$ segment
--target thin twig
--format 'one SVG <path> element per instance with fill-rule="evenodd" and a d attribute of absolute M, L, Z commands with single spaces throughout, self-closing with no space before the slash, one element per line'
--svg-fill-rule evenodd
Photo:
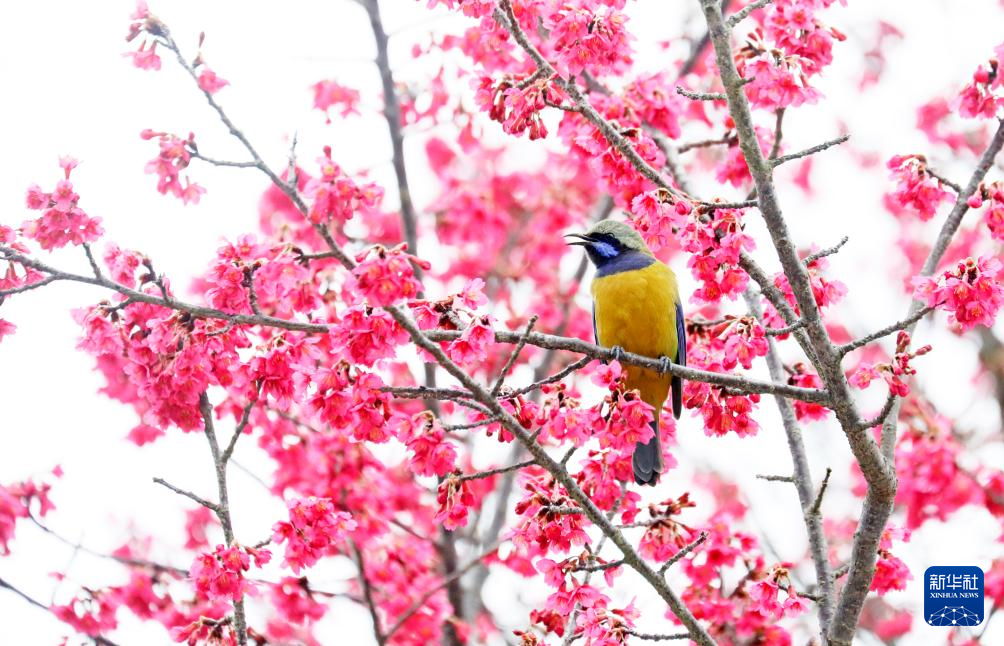
<path fill-rule="evenodd" d="M 504 382 L 506 376 L 518 358 L 519 354 L 526 345 L 527 339 L 539 317 L 537 315 L 533 315 L 528 322 L 524 331 L 514 348 L 512 350 L 491 391 L 494 396 L 497 396 Z"/>
<path fill-rule="evenodd" d="M 844 236 L 836 245 L 814 252 L 806 257 L 803 262 L 807 265 L 821 258 L 836 254 L 849 240 L 849 236 Z"/>
<path fill-rule="evenodd" d="M 184 496 L 209 509 L 215 512 L 219 512 L 219 505 L 216 504 L 202 498 L 192 492 L 179 488 L 163 479 L 158 477 L 154 477 L 153 482 L 161 485 L 171 490 L 180 495 Z"/>
<path fill-rule="evenodd" d="M 660 575 L 664 575 L 670 567 L 682 559 L 707 540 L 708 535 L 706 531 L 702 531 L 700 535 L 695 539 L 682 548 L 662 565 L 659 571 Z"/>
<path fill-rule="evenodd" d="M 676 93 L 693 100 L 710 101 L 723 101 L 727 99 L 725 93 L 715 92 L 710 93 L 706 92 L 702 92 L 690 91 L 678 86 L 676 88 Z"/>
<path fill-rule="evenodd" d="M 849 140 L 849 135 L 845 135 L 801 151 L 777 157 L 771 161 L 775 167 L 790 161 L 808 156 L 825 150 L 829 148 L 843 143 Z"/>
<path fill-rule="evenodd" d="M 528 460 L 526 461 L 510 465 L 506 467 L 501 467 L 469 474 L 465 474 L 459 477 L 459 480 L 463 481 L 481 479 L 518 470 L 536 465 L 536 460 Z"/>
<path fill-rule="evenodd" d="M 764 7 L 773 2 L 773 0 L 756 0 L 728 17 L 725 21 L 726 25 L 731 28 L 733 27 L 743 20 L 754 11 Z"/>

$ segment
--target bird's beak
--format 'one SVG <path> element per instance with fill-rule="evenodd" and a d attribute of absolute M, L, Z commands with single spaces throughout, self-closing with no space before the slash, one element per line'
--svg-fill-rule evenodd
<path fill-rule="evenodd" d="M 579 240 L 571 241 L 567 242 L 568 245 L 577 246 L 588 246 L 593 240 L 591 237 L 585 234 L 575 233 L 565 234 L 565 238 L 576 238 Z"/>

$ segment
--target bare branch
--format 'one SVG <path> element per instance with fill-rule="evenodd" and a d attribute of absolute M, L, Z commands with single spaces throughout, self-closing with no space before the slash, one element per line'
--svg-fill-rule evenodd
<path fill-rule="evenodd" d="M 642 633 L 631 630 L 627 630 L 628 634 L 641 640 L 650 641 L 667 641 L 688 639 L 690 637 L 689 633 L 665 634 L 658 634 Z"/>
<path fill-rule="evenodd" d="M 175 486 L 161 478 L 156 477 L 153 478 L 153 482 L 161 485 L 175 492 L 176 493 L 186 497 L 207 508 L 217 513 L 220 507 L 215 503 L 210 502 L 191 492 Z"/>
<path fill-rule="evenodd" d="M 849 135 L 842 136 L 812 147 L 799 152 L 789 154 L 777 157 L 771 161 L 775 167 L 790 161 L 808 156 L 825 150 L 829 148 L 843 143 L 849 140 Z"/>
<path fill-rule="evenodd" d="M 844 236 L 837 244 L 831 247 L 820 250 L 809 255 L 802 261 L 807 265 L 821 258 L 836 254 L 849 240 L 849 236 Z"/>
<path fill-rule="evenodd" d="M 682 144 L 677 147 L 677 152 L 682 154 L 691 150 L 706 147 L 718 145 L 732 145 L 738 140 L 734 132 L 729 132 L 719 138 L 703 140 Z"/>
<path fill-rule="evenodd" d="M 537 464 L 535 460 L 528 460 L 523 462 L 518 463 L 504 467 L 500 467 L 488 470 L 460 476 L 459 480 L 463 481 L 487 478 L 497 475 L 520 470 Z"/>
<path fill-rule="evenodd" d="M 822 500 L 827 488 L 832 471 L 832 468 L 827 467 L 826 472 L 823 479 L 818 493 L 814 501 L 809 513 L 814 516 L 818 516 L 820 513 L 820 508 Z"/>
<path fill-rule="evenodd" d="M 361 552 L 356 545 L 350 538 L 349 542 L 355 561 L 359 571 L 359 577 L 364 599 L 372 621 L 375 640 L 379 646 L 384 646 L 387 641 L 387 636 L 383 633 L 379 616 L 373 596 L 373 591 L 365 569 L 365 562 Z"/>
<path fill-rule="evenodd" d="M 761 474 L 757 474 L 755 477 L 758 479 L 766 481 L 775 482 L 794 483 L 795 481 L 794 477 L 790 476 L 778 475 Z"/>
<path fill-rule="evenodd" d="M 773 0 L 756 0 L 728 17 L 725 22 L 728 27 L 732 28 L 747 17 L 754 11 L 764 7 L 773 2 Z"/>
<path fill-rule="evenodd" d="M 884 337 L 902 330 L 910 328 L 922 318 L 935 309 L 934 307 L 924 306 L 903 319 L 856 340 L 837 347 L 837 351 L 841 357 L 848 353 Z"/>
<path fill-rule="evenodd" d="M 670 567 L 682 559 L 707 540 L 708 535 L 706 531 L 702 531 L 700 535 L 695 539 L 682 548 L 662 565 L 659 571 L 660 575 L 664 575 L 668 571 Z"/>
<path fill-rule="evenodd" d="M 711 93 L 690 91 L 678 86 L 676 88 L 676 93 L 693 100 L 710 101 L 726 100 L 726 94 L 718 92 Z"/>
<path fill-rule="evenodd" d="M 491 391 L 493 396 L 497 396 L 504 382 L 506 376 L 511 369 L 517 359 L 519 354 L 526 345 L 528 336 L 532 331 L 538 319 L 538 315 L 533 315 L 530 319 L 523 333 L 510 354 L 506 363 L 502 369 Z"/>

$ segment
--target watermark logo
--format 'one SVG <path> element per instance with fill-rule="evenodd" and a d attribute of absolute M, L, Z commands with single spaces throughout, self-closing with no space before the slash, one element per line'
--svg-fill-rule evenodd
<path fill-rule="evenodd" d="M 984 616 L 984 572 L 977 566 L 932 566 L 927 569 L 924 576 L 924 616 L 927 623 L 932 626 L 976 626 L 983 622 Z"/>

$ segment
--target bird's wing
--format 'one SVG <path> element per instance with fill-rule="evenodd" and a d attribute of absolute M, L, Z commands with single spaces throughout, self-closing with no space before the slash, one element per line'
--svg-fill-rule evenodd
<path fill-rule="evenodd" d="M 681 366 L 686 366 L 687 343 L 684 316 L 681 303 L 678 300 L 675 305 L 675 316 L 677 340 L 677 351 L 674 363 Z M 673 375 L 671 382 L 672 394 L 673 412 L 675 417 L 678 419 L 682 411 L 682 378 Z"/>

